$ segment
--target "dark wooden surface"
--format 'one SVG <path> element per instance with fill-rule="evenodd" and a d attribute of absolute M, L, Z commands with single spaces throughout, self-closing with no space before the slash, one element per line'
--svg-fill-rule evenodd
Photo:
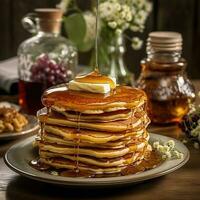
<path fill-rule="evenodd" d="M 190 159 L 187 164 L 180 169 L 168 175 L 138 184 L 134 185 L 125 186 L 118 188 L 105 188 L 99 189 L 83 188 L 85 189 L 77 188 L 76 189 L 48 184 L 31 180 L 20 176 L 10 170 L 4 163 L 3 156 L 7 149 L 18 141 L 0 141 L 0 200 L 53 200 L 76 199 L 80 200 L 83 199 L 101 199 L 108 200 L 106 199 L 119 200 L 131 200 L 135 199 L 140 200 L 149 200 L 153 199 L 162 200 L 200 200 L 200 150 L 196 150 L 192 145 L 187 144 L 191 154 Z M 176 138 L 180 139 L 183 135 L 179 128 L 175 126 L 168 127 L 151 127 L 151 131 Z M 200 90 L 200 81 L 195 81 L 196 90 Z M 200 99 L 197 99 L 197 103 L 200 103 Z"/>
<path fill-rule="evenodd" d="M 136 34 L 136 36 L 140 36 L 143 40 L 146 40 L 148 33 L 152 31 L 159 30 L 177 31 L 182 33 L 184 41 L 184 46 L 183 55 L 188 61 L 188 73 L 190 77 L 195 78 L 200 78 L 200 69 L 199 65 L 200 61 L 200 50 L 199 46 L 200 42 L 200 0 L 175 0 L 171 1 L 163 0 L 152 0 L 153 6 L 153 10 L 146 24 L 146 28 L 143 34 Z M 2 60 L 16 55 L 17 48 L 19 44 L 31 35 L 24 30 L 21 24 L 21 19 L 26 13 L 31 12 L 37 7 L 54 7 L 61 0 L 1 0 L 0 9 L 0 22 L 1 26 L 0 31 L 0 42 L 1 46 L 0 51 L 0 60 Z M 129 43 L 127 46 L 127 52 L 125 56 L 125 60 L 130 70 L 138 76 L 140 69 L 139 61 L 145 56 L 145 44 L 140 51 L 133 51 Z M 80 55 L 81 64 L 88 64 L 90 53 L 85 54 Z M 85 7 L 94 0 L 76 0 Z"/>

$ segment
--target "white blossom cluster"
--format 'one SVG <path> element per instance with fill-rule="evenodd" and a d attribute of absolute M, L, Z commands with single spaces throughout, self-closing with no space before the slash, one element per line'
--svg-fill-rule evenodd
<path fill-rule="evenodd" d="M 144 29 L 144 25 L 147 18 L 152 8 L 152 4 L 147 0 L 105 0 L 100 3 L 99 7 L 100 17 L 104 24 L 104 25 L 108 27 L 114 31 L 118 34 L 120 34 L 126 30 L 128 29 L 132 31 L 133 32 L 142 32 Z M 137 37 L 133 37 L 132 40 L 132 46 L 135 50 L 140 49 L 142 45 L 142 41 Z"/>
<path fill-rule="evenodd" d="M 85 42 L 94 40 L 94 39 L 96 35 L 95 27 L 96 25 L 96 20 L 95 16 L 93 12 L 88 11 L 84 13 L 83 16 L 85 20 L 86 24 L 86 32 L 84 40 Z"/>
<path fill-rule="evenodd" d="M 198 137 L 200 139 L 200 120 L 198 120 L 196 128 L 195 127 L 192 131 L 191 129 L 191 136 L 196 137 Z M 200 140 L 199 140 L 199 141 L 200 141 Z"/>
<path fill-rule="evenodd" d="M 191 136 L 192 136 L 198 139 L 198 142 L 194 142 L 194 148 L 199 149 L 200 147 L 199 142 L 200 144 L 200 120 L 198 120 L 196 128 L 195 127 L 192 131 L 191 129 Z"/>
<path fill-rule="evenodd" d="M 131 12 L 131 8 L 128 5 L 124 4 L 119 4 L 121 3 L 117 0 L 107 0 L 106 2 L 100 3 L 99 8 L 100 17 L 103 22 L 105 22 L 106 25 L 112 29 L 114 29 L 117 33 L 121 34 L 121 32 L 129 27 L 129 23 L 130 23 L 133 17 Z"/>
<path fill-rule="evenodd" d="M 170 140 L 163 144 L 159 144 L 161 143 L 158 141 L 154 142 L 153 144 L 153 148 L 154 148 L 161 153 L 162 157 L 162 159 L 182 159 L 183 157 L 183 153 L 182 153 L 175 149 L 175 144 L 174 140 Z"/>
<path fill-rule="evenodd" d="M 142 32 L 144 29 L 144 25 L 147 18 L 152 9 L 152 5 L 149 0 L 100 0 L 99 9 L 100 20 L 101 24 L 101 28 L 106 28 L 110 31 L 117 33 L 118 35 L 122 34 L 125 30 L 129 29 L 133 32 Z M 83 12 L 83 16 L 85 20 L 86 24 L 86 33 L 85 40 L 90 40 L 94 39 L 95 35 L 95 29 L 94 27 L 96 22 L 95 19 L 95 15 L 94 11 L 86 11 L 88 12 Z M 135 50 L 140 49 L 143 43 L 139 37 L 131 37 L 132 42 L 132 46 Z M 69 7 L 72 0 L 61 0 L 57 7 L 61 9 L 65 13 Z"/>
<path fill-rule="evenodd" d="M 51 171 L 50 174 L 56 176 L 58 176 L 60 174 L 56 171 Z"/>

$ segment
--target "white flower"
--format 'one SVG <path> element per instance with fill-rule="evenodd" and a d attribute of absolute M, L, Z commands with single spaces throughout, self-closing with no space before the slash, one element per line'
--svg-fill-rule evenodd
<path fill-rule="evenodd" d="M 179 159 L 183 158 L 183 154 L 180 152 L 176 150 L 174 150 L 173 152 L 172 150 L 172 155 L 174 159 Z"/>
<path fill-rule="evenodd" d="M 121 5 L 118 3 L 117 2 L 115 6 L 117 11 L 120 11 L 121 9 Z"/>
<path fill-rule="evenodd" d="M 142 10 L 138 12 L 138 19 L 140 19 L 140 23 L 143 24 L 144 24 L 145 21 L 148 15 L 148 13 L 143 10 Z"/>
<path fill-rule="evenodd" d="M 51 171 L 50 174 L 53 175 L 58 176 L 59 175 L 57 171 Z"/>
<path fill-rule="evenodd" d="M 122 18 L 125 18 L 126 16 L 126 12 L 124 11 L 123 10 L 120 14 L 121 19 Z"/>
<path fill-rule="evenodd" d="M 116 29 L 116 33 L 117 35 L 121 35 L 122 34 L 122 30 L 120 29 Z"/>
<path fill-rule="evenodd" d="M 133 49 L 137 50 L 141 48 L 142 47 L 143 41 L 138 38 L 139 37 L 133 37 L 132 40 L 132 45 L 131 45 Z"/>
<path fill-rule="evenodd" d="M 152 3 L 151 3 L 147 1 L 145 5 L 144 3 L 145 8 L 148 13 L 152 11 Z"/>
<path fill-rule="evenodd" d="M 179 159 L 183 159 L 184 155 L 185 154 L 181 153 L 179 155 Z"/>
<path fill-rule="evenodd" d="M 126 17 L 126 19 L 128 22 L 132 20 L 132 17 L 131 13 L 128 13 Z"/>
<path fill-rule="evenodd" d="M 132 7 L 131 11 L 133 16 L 135 16 L 137 12 L 135 7 Z"/>
<path fill-rule="evenodd" d="M 175 142 L 172 140 L 170 140 L 163 145 L 161 144 L 157 141 L 153 143 L 153 147 L 158 151 L 161 153 L 162 157 L 162 159 L 179 159 L 183 158 L 183 154 L 177 150 L 175 148 Z"/>
<path fill-rule="evenodd" d="M 110 22 L 108 22 L 108 26 L 112 28 L 113 29 L 115 29 L 117 27 L 117 23 L 114 21 Z"/>
<path fill-rule="evenodd" d="M 170 147 L 165 145 L 163 147 L 163 153 L 166 153 L 170 151 Z"/>
<path fill-rule="evenodd" d="M 166 144 L 170 149 L 174 149 L 175 145 L 175 144 L 174 140 L 168 140 L 170 141 L 166 142 Z"/>
<path fill-rule="evenodd" d="M 158 151 L 164 154 L 165 153 L 164 150 L 164 146 L 160 145 L 159 145 L 157 149 Z"/>
<path fill-rule="evenodd" d="M 165 154 L 169 160 L 170 158 L 171 160 L 172 154 L 171 156 L 171 152 L 166 152 Z"/>
<path fill-rule="evenodd" d="M 162 160 L 166 160 L 167 158 L 168 157 L 164 154 L 163 156 L 162 154 Z"/>
<path fill-rule="evenodd" d="M 84 40 L 85 41 L 94 40 L 96 35 L 96 19 L 95 15 L 91 12 L 87 11 L 89 12 L 85 12 L 83 16 L 85 20 L 86 24 L 86 34 Z"/>
<path fill-rule="evenodd" d="M 133 16 L 131 11 L 131 7 L 125 3 L 120 2 L 120 4 L 119 5 L 119 0 L 110 0 L 100 3 L 99 8 L 100 17 L 104 23 L 113 29 L 114 29 L 119 26 L 119 28 L 123 31 L 128 28 L 129 28 L 130 22 L 132 20 Z M 116 22 L 116 24 L 114 23 L 112 22 Z"/>
<path fill-rule="evenodd" d="M 194 137 L 199 137 L 200 133 L 200 127 L 199 122 L 197 126 L 197 127 L 191 131 L 191 135 Z"/>
<path fill-rule="evenodd" d="M 158 148 L 160 144 L 159 145 L 159 141 L 157 141 L 153 143 L 153 146 L 156 150 Z"/>
<path fill-rule="evenodd" d="M 60 8 L 63 12 L 64 14 L 66 12 L 69 5 L 71 1 L 72 0 L 61 0 L 61 2 L 55 6 L 58 8 Z"/>
<path fill-rule="evenodd" d="M 188 142 L 188 140 L 184 139 L 182 141 L 183 144 L 187 144 Z"/>
<path fill-rule="evenodd" d="M 199 143 L 198 142 L 194 142 L 194 147 L 195 149 L 199 149 L 200 147 Z"/>
<path fill-rule="evenodd" d="M 131 25 L 133 26 L 130 26 L 130 29 L 134 32 L 138 32 L 140 29 L 140 27 L 135 25 Z"/>
<path fill-rule="evenodd" d="M 115 16 L 118 11 L 118 6 L 117 6 L 114 4 L 108 1 L 104 2 L 99 5 L 99 10 L 100 16 L 102 19 L 111 20 L 112 20 L 113 16 Z"/>

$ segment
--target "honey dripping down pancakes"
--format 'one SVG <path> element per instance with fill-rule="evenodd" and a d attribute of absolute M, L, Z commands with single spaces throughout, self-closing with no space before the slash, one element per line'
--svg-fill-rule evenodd
<path fill-rule="evenodd" d="M 120 173 L 128 168 L 129 166 L 136 167 L 144 160 L 145 156 L 150 154 L 152 150 L 148 143 L 149 135 L 146 129 L 150 121 L 146 112 L 146 104 L 147 98 L 145 93 L 141 90 L 125 86 L 116 86 L 115 81 L 109 77 L 103 76 L 96 71 L 85 76 L 76 78 L 67 85 L 62 86 L 49 89 L 45 92 L 42 98 L 43 105 L 47 107 L 48 113 L 43 114 L 38 117 L 42 127 L 40 138 L 37 142 L 39 149 L 39 163 L 53 169 L 64 171 L 66 176 L 81 176 L 81 174 L 103 175 Z"/>

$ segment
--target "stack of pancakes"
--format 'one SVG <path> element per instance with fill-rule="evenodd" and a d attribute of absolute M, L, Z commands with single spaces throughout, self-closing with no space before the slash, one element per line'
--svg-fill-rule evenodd
<path fill-rule="evenodd" d="M 146 112 L 146 104 L 147 98 L 144 92 L 134 88 L 123 86 L 116 87 L 114 91 L 108 94 L 98 94 L 76 91 L 68 90 L 66 86 L 57 88 L 48 90 L 43 96 L 42 100 L 44 105 L 48 108 L 49 112 L 45 114 L 40 115 L 39 119 L 42 125 L 41 138 L 38 142 L 40 161 L 41 162 L 58 169 L 67 169 L 77 171 L 88 171 L 95 174 L 116 173 L 120 172 L 129 165 L 137 165 L 143 160 L 145 153 L 152 151 L 148 143 L 149 135 L 145 129 L 149 123 L 149 119 Z"/>

